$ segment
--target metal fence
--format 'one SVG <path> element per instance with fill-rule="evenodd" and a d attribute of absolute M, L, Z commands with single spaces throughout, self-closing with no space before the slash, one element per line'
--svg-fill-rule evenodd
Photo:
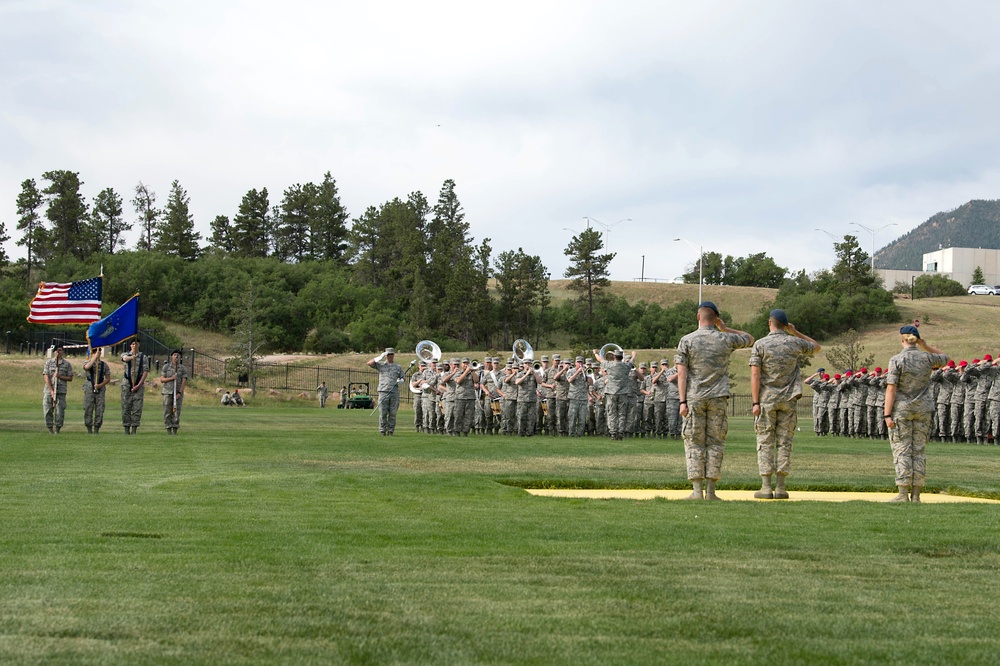
<path fill-rule="evenodd" d="M 79 329 L 71 330 L 46 330 L 32 330 L 6 331 L 3 350 L 7 354 L 18 354 L 32 356 L 45 356 L 49 348 L 56 342 L 66 346 L 65 354 L 69 357 L 85 356 L 87 343 L 85 331 Z M 153 336 L 155 329 L 141 329 L 139 335 L 140 347 L 149 358 L 152 366 L 158 371 L 162 363 L 167 361 L 172 350 Z M 126 344 L 111 346 L 112 356 L 120 355 L 125 350 Z"/>
<path fill-rule="evenodd" d="M 306 391 L 314 391 L 324 380 L 331 394 L 352 383 L 368 383 L 372 392 L 376 392 L 378 381 L 378 374 L 375 370 L 367 369 L 361 370 L 260 362 L 255 364 L 255 383 L 257 390 Z M 228 368 L 225 360 L 192 349 L 185 357 L 192 377 L 214 381 L 223 386 L 231 386 L 242 387 L 248 384 L 248 378 Z M 412 394 L 405 385 L 400 391 L 401 402 L 412 402 Z"/>

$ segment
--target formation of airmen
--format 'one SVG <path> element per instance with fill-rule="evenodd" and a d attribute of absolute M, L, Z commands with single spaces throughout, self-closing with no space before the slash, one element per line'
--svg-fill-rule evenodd
<path fill-rule="evenodd" d="M 932 373 L 929 390 L 935 406 L 930 435 L 932 441 L 957 443 L 996 444 L 1000 428 L 1000 382 L 996 381 L 1000 368 L 991 355 L 987 353 L 982 359 L 952 361 Z M 832 435 L 857 438 L 889 439 L 882 413 L 886 392 L 886 370 L 877 367 L 871 371 L 865 368 L 831 376 L 821 369 L 804 381 L 814 389 L 813 420 L 815 434 L 822 436 Z"/>
<path fill-rule="evenodd" d="M 452 358 L 441 362 L 420 360 L 417 371 L 410 377 L 410 388 L 414 395 L 414 425 L 417 432 L 467 436 L 470 432 L 475 434 L 517 436 L 608 436 L 615 440 L 629 437 L 679 439 L 681 427 L 677 372 L 668 359 L 634 364 L 634 352 L 627 361 L 619 349 L 615 359 L 602 359 L 594 349 L 594 358 L 575 357 L 563 359 L 560 354 L 544 355 L 537 362 L 530 359 L 487 357 L 481 364 L 468 358 Z"/>

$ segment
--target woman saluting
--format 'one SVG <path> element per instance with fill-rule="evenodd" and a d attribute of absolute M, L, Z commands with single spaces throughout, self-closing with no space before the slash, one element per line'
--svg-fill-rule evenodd
<path fill-rule="evenodd" d="M 930 389 L 930 377 L 933 370 L 946 364 L 949 358 L 937 349 L 930 346 L 920 336 L 919 331 L 915 326 L 909 325 L 900 329 L 902 351 L 890 359 L 888 371 L 884 413 L 895 464 L 896 482 L 899 493 L 891 502 L 919 502 L 926 471 L 925 449 L 931 426 L 932 411 L 934 406 Z"/>

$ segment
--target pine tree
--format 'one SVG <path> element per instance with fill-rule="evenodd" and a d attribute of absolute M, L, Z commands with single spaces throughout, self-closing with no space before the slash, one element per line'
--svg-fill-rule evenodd
<path fill-rule="evenodd" d="M 329 260 L 341 263 L 345 263 L 345 255 L 349 247 L 347 223 L 349 216 L 340 201 L 337 186 L 330 172 L 326 172 L 322 184 L 315 186 L 315 200 L 310 235 L 312 256 L 318 260 Z"/>
<path fill-rule="evenodd" d="M 225 254 L 233 252 L 234 248 L 231 225 L 229 217 L 224 215 L 217 215 L 210 224 L 212 231 L 210 242 L 211 247 Z"/>
<path fill-rule="evenodd" d="M 599 254 L 604 247 L 600 232 L 588 228 L 572 239 L 564 254 L 570 258 L 570 266 L 564 271 L 564 277 L 571 278 L 569 289 L 579 293 L 578 299 L 585 308 L 587 328 L 587 344 L 594 344 L 593 336 L 594 328 L 594 305 L 604 288 L 610 286 L 609 265 L 615 253 Z"/>
<path fill-rule="evenodd" d="M 46 171 L 42 177 L 50 183 L 41 193 L 47 197 L 48 204 L 45 215 L 52 225 L 50 238 L 52 254 L 62 257 L 69 255 L 85 258 L 91 245 L 87 236 L 89 230 L 87 222 L 88 207 L 80 192 L 81 183 L 78 172 L 64 170 Z"/>
<path fill-rule="evenodd" d="M 317 197 L 316 186 L 310 183 L 304 185 L 296 184 L 285 190 L 277 218 L 278 222 L 275 229 L 275 255 L 283 261 L 293 260 L 300 262 L 313 258 L 313 244 L 311 240 L 311 233 L 316 215 L 316 205 Z"/>
<path fill-rule="evenodd" d="M 984 274 L 982 268 L 977 265 L 973 272 L 972 277 L 972 284 L 983 284 L 985 280 Z"/>
<path fill-rule="evenodd" d="M 6 266 L 9 262 L 9 258 L 3 246 L 10 238 L 6 230 L 6 226 L 2 219 L 0 219 L 0 266 Z"/>
<path fill-rule="evenodd" d="M 38 189 L 34 179 L 27 179 L 21 183 L 22 189 L 17 198 L 18 230 L 23 232 L 22 236 L 17 240 L 17 244 L 25 247 L 27 251 L 26 272 L 26 284 L 30 285 L 32 280 L 31 273 L 32 268 L 37 262 L 39 257 L 44 254 L 44 249 L 47 243 L 47 235 L 38 212 L 43 202 L 42 194 Z"/>
<path fill-rule="evenodd" d="M 195 231 L 193 217 L 189 210 L 190 199 L 185 189 L 180 185 L 178 180 L 174 180 L 162 216 L 154 234 L 154 250 L 158 251 L 187 260 L 194 260 L 199 256 L 201 235 Z"/>
<path fill-rule="evenodd" d="M 245 257 L 266 257 L 270 254 L 272 242 L 272 220 L 267 188 L 263 188 L 259 191 L 254 189 L 247 192 L 244 196 L 239 207 L 239 213 L 233 218 L 232 239 L 236 254 Z"/>
<path fill-rule="evenodd" d="M 96 251 L 102 253 L 113 254 L 116 249 L 124 245 L 123 233 L 132 228 L 133 224 L 125 222 L 123 214 L 123 199 L 111 188 L 106 188 L 100 192 L 94 200 L 91 212 L 91 225 L 96 243 Z"/>
<path fill-rule="evenodd" d="M 150 251 L 153 247 L 153 238 L 161 212 L 155 206 L 157 194 L 140 181 L 134 188 L 134 196 L 131 201 L 133 208 L 138 216 L 138 222 L 141 232 L 136 249 Z"/>

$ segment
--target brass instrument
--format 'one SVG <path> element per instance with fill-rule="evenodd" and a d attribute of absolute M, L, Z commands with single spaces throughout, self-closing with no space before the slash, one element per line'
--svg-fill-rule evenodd
<path fill-rule="evenodd" d="M 623 352 L 623 348 L 618 345 L 613 343 L 608 343 L 601 347 L 599 354 L 600 358 L 604 360 L 614 360 L 614 354 L 618 352 Z"/>
<path fill-rule="evenodd" d="M 540 361 L 535 361 L 532 365 L 533 370 L 537 373 L 542 367 L 542 365 Z"/>
<path fill-rule="evenodd" d="M 442 353 L 440 347 L 432 341 L 428 340 L 424 340 L 417 343 L 416 348 L 416 354 L 419 359 L 429 363 L 430 362 L 437 362 L 441 359 Z"/>
<path fill-rule="evenodd" d="M 523 339 L 516 339 L 513 345 L 513 354 L 516 361 L 519 364 L 525 360 L 533 361 L 533 350 L 529 342 Z"/>
<path fill-rule="evenodd" d="M 585 372 L 585 376 L 589 378 L 594 378 L 595 374 L 595 372 L 593 368 L 587 368 Z"/>
<path fill-rule="evenodd" d="M 482 366 L 482 365 L 477 359 L 470 364 L 470 368 L 474 371 L 479 370 Z"/>

